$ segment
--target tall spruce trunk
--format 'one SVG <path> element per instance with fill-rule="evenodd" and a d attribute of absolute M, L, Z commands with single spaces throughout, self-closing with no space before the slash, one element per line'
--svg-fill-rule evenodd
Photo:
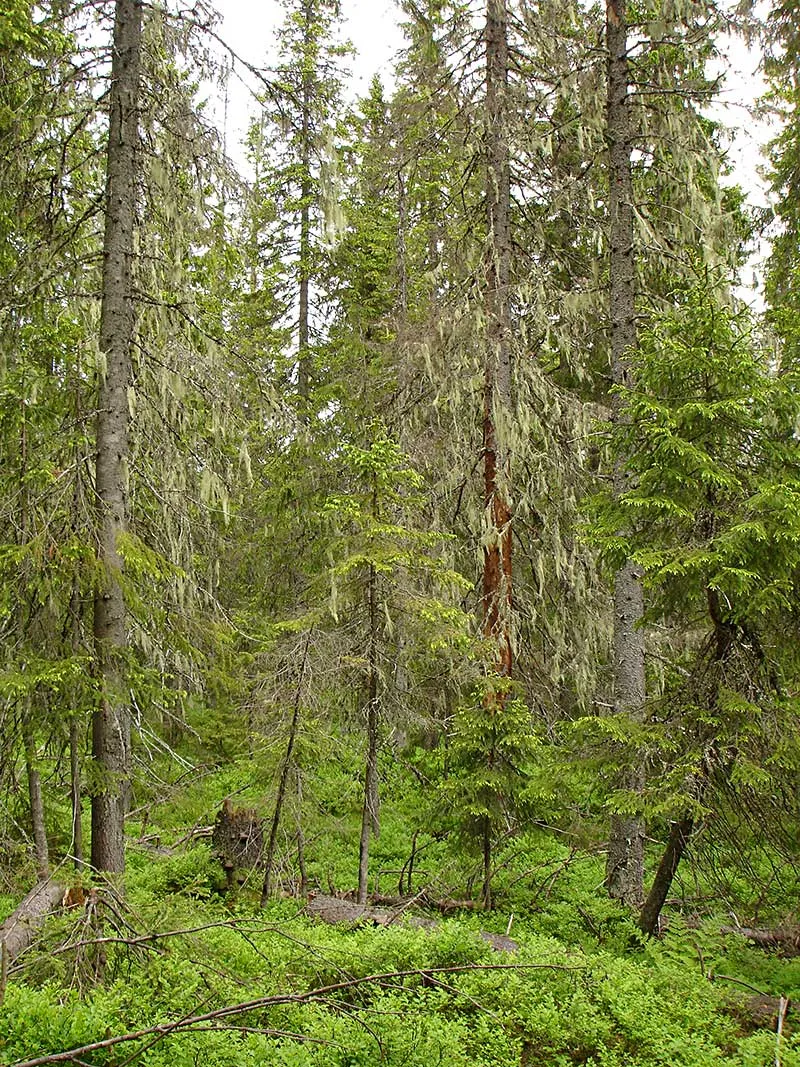
<path fill-rule="evenodd" d="M 309 345 L 310 335 L 310 313 L 309 308 L 310 280 L 311 230 L 310 203 L 312 190 L 310 170 L 311 160 L 311 113 L 313 89 L 313 77 L 308 58 L 308 52 L 313 41 L 314 0 L 306 0 L 303 13 L 304 23 L 304 39 L 306 68 L 303 79 L 301 113 L 301 189 L 299 293 L 298 348 L 298 389 L 301 399 L 307 403 L 310 394 L 311 374 Z"/>
<path fill-rule="evenodd" d="M 116 0 L 109 112 L 100 340 L 105 367 L 100 376 L 96 433 L 96 493 L 98 512 L 98 581 L 94 604 L 94 634 L 99 695 L 92 722 L 92 752 L 98 774 L 91 803 L 91 862 L 96 869 L 112 872 L 124 871 L 124 822 L 130 790 L 131 760 L 131 713 L 126 689 L 124 660 L 127 647 L 126 613 L 121 581 L 122 563 L 118 542 L 127 529 L 127 500 L 129 407 L 128 392 L 131 376 L 134 317 L 132 284 L 142 23 L 142 0 Z"/>
<path fill-rule="evenodd" d="M 509 292 L 511 251 L 510 232 L 510 174 L 507 117 L 508 49 L 506 0 L 488 0 L 486 28 L 486 188 L 488 243 L 486 258 L 485 308 L 487 327 L 487 344 L 484 387 L 483 434 L 484 472 L 484 503 L 490 530 L 484 553 L 483 582 L 483 633 L 496 647 L 495 672 L 504 677 L 511 677 L 513 665 L 511 622 L 512 594 L 512 520 L 510 459 L 508 435 L 512 409 L 512 364 L 510 339 Z"/>
<path fill-rule="evenodd" d="M 40 772 L 34 732 L 29 719 L 30 707 L 28 700 L 24 700 L 22 709 L 23 723 L 22 729 L 30 809 L 38 877 L 42 880 L 49 878 L 50 869 L 48 843 L 46 831 L 44 805 Z"/>
<path fill-rule="evenodd" d="M 606 26 L 608 69 L 606 128 L 609 156 L 610 257 L 609 269 L 611 366 L 612 380 L 617 387 L 628 388 L 632 385 L 631 356 L 637 345 L 635 297 L 635 270 L 631 119 L 630 112 L 627 13 L 626 0 L 608 0 Z M 642 579 L 636 564 L 629 559 L 616 573 L 614 587 L 614 713 L 636 721 L 642 717 L 645 699 L 645 654 L 643 629 L 644 603 Z M 633 907 L 640 905 L 643 893 L 644 822 L 639 816 L 619 815 L 611 820 L 605 880 L 609 894 Z M 643 765 L 638 761 L 623 774 L 620 787 L 638 794 L 644 787 Z M 613 478 L 614 492 L 619 498 L 627 488 L 626 456 L 617 457 Z M 618 393 L 612 400 L 612 418 L 620 420 L 623 399 Z"/>
<path fill-rule="evenodd" d="M 368 613 L 369 617 L 367 717 L 367 749 L 359 856 L 359 878 L 357 902 L 363 905 L 367 900 L 370 837 L 378 835 L 380 827 L 379 815 L 380 809 L 378 770 L 378 731 L 379 675 L 377 658 L 378 648 L 378 632 L 377 575 L 375 566 L 370 563 L 368 585 Z"/>
<path fill-rule="evenodd" d="M 512 412 L 512 359 L 510 337 L 509 294 L 511 254 L 510 225 L 510 171 L 507 116 L 508 60 L 508 25 L 506 0 L 488 0 L 486 12 L 486 93 L 485 110 L 487 242 L 485 296 L 486 340 L 483 422 L 484 502 L 488 533 L 485 546 L 482 585 L 483 634 L 494 651 L 494 672 L 502 678 L 511 678 L 513 670 L 512 607 L 512 493 L 509 435 Z M 493 830 L 490 814 L 484 816 L 482 834 L 483 883 L 482 900 L 486 908 L 492 907 L 491 881 Z M 494 718 L 509 694 L 502 688 L 497 692 L 487 691 L 483 704 L 487 715 Z"/>
<path fill-rule="evenodd" d="M 41 880 L 49 876 L 49 857 L 43 798 L 35 734 L 32 719 L 32 701 L 30 692 L 24 692 L 20 701 L 20 722 L 24 751 L 31 823 L 38 875 Z M 25 399 L 20 400 L 19 478 L 20 484 L 18 529 L 18 545 L 26 553 L 30 534 L 30 502 L 27 476 L 28 442 Z M 17 644 L 21 651 L 26 649 L 28 631 L 24 599 L 19 597 L 16 607 Z M 26 579 L 24 586 L 30 578 L 30 562 L 27 555 L 23 555 L 20 570 L 20 576 Z"/>

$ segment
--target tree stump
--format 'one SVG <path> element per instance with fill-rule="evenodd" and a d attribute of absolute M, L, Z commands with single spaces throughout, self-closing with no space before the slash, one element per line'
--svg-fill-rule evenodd
<path fill-rule="evenodd" d="M 263 821 L 255 809 L 241 808 L 234 808 L 230 798 L 226 798 L 215 822 L 212 837 L 212 844 L 215 855 L 219 860 L 225 871 L 228 888 L 232 888 L 240 870 L 251 870 L 260 866 L 262 859 L 264 846 L 263 831 Z"/>

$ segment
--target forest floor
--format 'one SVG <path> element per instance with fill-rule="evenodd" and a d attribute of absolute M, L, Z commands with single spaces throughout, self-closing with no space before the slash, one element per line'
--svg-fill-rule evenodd
<path fill-rule="evenodd" d="M 800 959 L 764 952 L 730 931 L 732 903 L 752 908 L 745 877 L 728 876 L 723 904 L 692 867 L 669 905 L 663 936 L 645 942 L 630 915 L 603 894 L 603 852 L 590 841 L 539 825 L 502 842 L 496 854 L 493 910 L 457 906 L 476 890 L 476 858 L 454 832 L 426 832 L 418 777 L 396 766 L 386 780 L 381 833 L 371 849 L 371 887 L 383 911 L 354 917 L 351 893 L 358 872 L 358 780 L 347 767 L 317 776 L 303 803 L 305 867 L 317 904 L 298 898 L 294 814 L 288 809 L 279 840 L 276 898 L 260 910 L 261 872 L 245 870 L 230 891 L 208 833 L 224 797 L 271 817 L 262 765 L 242 759 L 221 769 L 198 770 L 169 789 L 159 786 L 131 817 L 124 894 L 84 886 L 71 897 L 76 903 L 50 918 L 29 950 L 13 961 L 2 987 L 0 1065 L 54 1063 L 162 1067 L 346 1067 L 379 1064 L 389 1067 L 564 1067 L 581 1063 L 598 1067 L 800 1067 L 800 1018 L 791 1003 L 800 999 Z M 36 876 L 21 864 L 0 903 L 0 920 L 10 913 Z M 400 909 L 385 903 L 402 894 L 408 899 Z M 59 880 L 76 883 L 65 867 L 55 873 Z M 341 900 L 341 915 L 329 912 Z"/>

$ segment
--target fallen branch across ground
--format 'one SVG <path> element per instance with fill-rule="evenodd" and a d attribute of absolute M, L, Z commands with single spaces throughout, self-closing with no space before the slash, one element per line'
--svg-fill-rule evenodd
<path fill-rule="evenodd" d="M 275 994 L 220 1008 L 200 1014 L 186 1016 L 171 1023 L 165 1023 L 115 1036 L 75 1048 L 16 1062 L 8 1067 L 44 1067 L 48 1065 L 76 1061 L 92 1052 L 109 1049 L 122 1044 L 153 1037 L 161 1039 L 171 1035 L 193 1030 L 208 1030 L 208 1025 L 270 1007 L 292 1004 L 301 1005 L 330 999 L 332 995 L 370 985 L 386 988 L 399 988 L 406 979 L 432 980 L 438 975 L 485 972 L 504 970 L 520 972 L 538 970 L 569 971 L 585 971 L 586 966 L 562 964 L 469 964 L 377 973 L 359 978 L 353 978 L 299 993 Z M 144 1049 L 127 1058 L 126 1063 L 132 1063 Z M 283 1031 L 273 1031 L 274 1035 L 287 1036 Z M 269 1029 L 260 1031 L 270 1036 Z M 303 1040 L 303 1035 L 291 1035 Z"/>

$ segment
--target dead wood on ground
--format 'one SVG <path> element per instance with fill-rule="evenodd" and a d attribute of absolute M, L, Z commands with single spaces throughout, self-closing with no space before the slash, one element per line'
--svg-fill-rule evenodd
<path fill-rule="evenodd" d="M 348 900 L 319 893 L 310 897 L 305 909 L 308 916 L 332 925 L 342 924 L 387 926 L 404 923 L 412 927 L 432 930 L 440 925 L 440 921 L 409 914 L 407 903 L 398 907 L 383 907 L 366 904 L 362 905 Z M 519 944 L 508 936 L 481 931 L 480 937 L 496 951 L 515 952 L 519 950 Z"/>

